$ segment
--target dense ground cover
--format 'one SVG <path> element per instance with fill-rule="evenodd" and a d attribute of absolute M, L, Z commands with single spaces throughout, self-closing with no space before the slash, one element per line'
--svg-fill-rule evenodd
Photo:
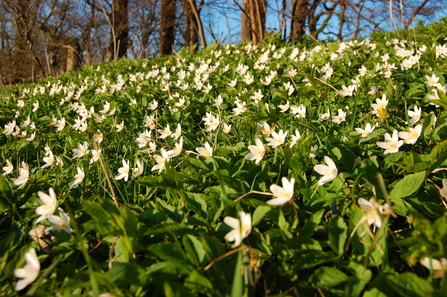
<path fill-rule="evenodd" d="M 354 40 L 329 44 L 283 44 L 274 40 L 258 45 L 213 45 L 193 56 L 183 51 L 174 56 L 141 61 L 126 60 L 85 68 L 76 73 L 18 88 L 0 104 L 2 174 L 0 180 L 0 272 L 0 290 L 9 296 L 20 294 L 63 296 L 91 295 L 114 296 L 244 296 L 446 296 L 447 282 L 442 276 L 447 269 L 447 204 L 447 140 L 446 106 L 447 42 L 444 21 L 412 31 L 376 34 L 371 40 Z"/>

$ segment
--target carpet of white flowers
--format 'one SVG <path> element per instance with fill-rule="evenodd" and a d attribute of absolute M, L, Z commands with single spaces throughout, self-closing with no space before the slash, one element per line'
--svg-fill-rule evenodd
<path fill-rule="evenodd" d="M 0 130 L 2 173 L 0 180 L 0 291 L 9 296 L 25 293 L 36 296 L 437 296 L 447 295 L 447 214 L 447 38 L 445 21 L 405 32 L 375 34 L 373 38 L 332 43 L 284 44 L 274 39 L 258 45 L 212 45 L 192 57 L 186 48 L 173 56 L 139 61 L 123 60 L 84 68 L 78 72 L 17 87 L 7 98 L 1 99 Z"/>

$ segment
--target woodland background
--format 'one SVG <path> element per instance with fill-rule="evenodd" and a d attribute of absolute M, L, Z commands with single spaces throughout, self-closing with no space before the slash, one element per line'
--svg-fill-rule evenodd
<path fill-rule="evenodd" d="M 183 47 L 190 47 L 193 52 L 205 47 L 211 42 L 236 43 L 249 39 L 255 44 L 264 40 L 267 34 L 289 42 L 312 40 L 328 41 L 364 37 L 376 31 L 410 28 L 416 20 L 431 22 L 445 16 L 446 9 L 441 0 L 287 0 L 235 0 L 229 1 L 207 0 L 26 0 L 1 0 L 0 5 L 0 85 L 9 85 L 17 83 L 34 81 L 49 76 L 56 76 L 79 67 L 124 58 L 145 58 L 171 54 Z"/>

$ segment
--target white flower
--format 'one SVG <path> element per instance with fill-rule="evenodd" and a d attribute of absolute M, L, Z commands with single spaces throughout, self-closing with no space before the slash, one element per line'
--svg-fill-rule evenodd
<path fill-rule="evenodd" d="M 43 192 L 39 191 L 37 194 L 43 203 L 44 204 L 36 208 L 35 213 L 41 216 L 36 220 L 35 224 L 36 223 L 38 223 L 54 214 L 55 211 L 57 206 L 57 199 L 54 191 L 53 188 L 49 188 L 49 192 L 48 190 L 49 195 Z"/>
<path fill-rule="evenodd" d="M 144 152 L 149 153 L 154 153 L 156 151 L 156 147 L 157 147 L 156 143 L 152 142 L 149 142 L 148 147 Z"/>
<path fill-rule="evenodd" d="M 279 106 L 281 112 L 283 113 L 285 112 L 290 108 L 289 101 L 287 101 L 286 104 L 282 105 L 278 105 L 278 108 Z"/>
<path fill-rule="evenodd" d="M 16 129 L 16 122 L 14 119 L 13 121 L 8 123 L 4 125 L 4 134 L 9 135 L 13 134 L 14 132 L 15 127 Z"/>
<path fill-rule="evenodd" d="M 399 147 L 403 145 L 403 141 L 402 140 L 398 140 L 398 131 L 394 129 L 392 137 L 388 134 L 390 133 L 385 133 L 385 142 L 377 142 L 376 144 L 380 147 L 384 149 L 385 149 L 384 154 L 386 154 L 398 152 L 399 148 Z"/>
<path fill-rule="evenodd" d="M 335 163 L 330 157 L 326 156 L 324 158 L 327 164 L 327 165 L 322 164 L 318 164 L 314 166 L 314 170 L 318 173 L 322 175 L 323 175 L 318 182 L 318 185 L 322 185 L 333 180 L 338 174 L 338 170 Z"/>
<path fill-rule="evenodd" d="M 238 247 L 241 243 L 244 238 L 248 237 L 251 231 L 252 224 L 251 215 L 246 213 L 242 211 L 239 211 L 239 219 L 233 218 L 228 216 L 224 218 L 223 222 L 234 229 L 226 234 L 224 238 L 228 241 L 234 241 L 234 247 Z"/>
<path fill-rule="evenodd" d="M 119 180 L 123 179 L 126 181 L 128 181 L 129 174 L 130 170 L 129 161 L 127 161 L 123 159 L 122 161 L 123 167 L 121 167 L 118 169 L 119 175 L 115 177 L 115 180 Z"/>
<path fill-rule="evenodd" d="M 339 90 L 339 94 L 344 97 L 349 96 L 353 96 L 353 92 L 355 89 L 355 85 L 351 85 L 347 87 L 344 85 L 342 85 L 342 89 L 344 90 L 340 91 Z"/>
<path fill-rule="evenodd" d="M 46 153 L 46 157 L 43 158 L 43 161 L 46 163 L 42 166 L 41 167 L 42 169 L 45 168 L 49 167 L 54 163 L 55 159 L 53 154 L 51 150 Z"/>
<path fill-rule="evenodd" d="M 66 122 L 65 123 L 65 119 L 63 116 L 59 121 L 58 119 L 55 125 L 55 126 L 57 129 L 57 131 L 60 131 L 64 129 Z"/>
<path fill-rule="evenodd" d="M 140 162 L 142 161 L 137 160 L 136 163 L 137 167 L 135 168 L 133 168 L 133 175 L 131 175 L 135 178 L 139 176 L 143 173 L 144 167 L 142 163 Z"/>
<path fill-rule="evenodd" d="M 146 130 L 145 132 L 139 134 L 139 137 L 135 140 L 138 144 L 139 149 L 140 148 L 144 148 L 151 139 L 151 131 Z"/>
<path fill-rule="evenodd" d="M 246 73 L 248 74 L 245 74 L 243 79 L 241 80 L 244 82 L 248 85 L 250 85 L 252 82 L 253 84 L 254 78 L 250 73 Z"/>
<path fill-rule="evenodd" d="M 78 143 L 78 148 L 76 149 L 72 149 L 72 150 L 75 154 L 73 158 L 80 158 L 89 152 L 89 150 L 87 150 L 88 146 L 88 144 L 85 140 L 83 143 L 84 144 Z"/>
<path fill-rule="evenodd" d="M 369 225 L 373 224 L 378 228 L 382 227 L 382 222 L 381 217 L 379 214 L 382 210 L 383 207 L 380 204 L 376 203 L 374 198 L 373 198 L 369 201 L 363 198 L 358 199 L 358 203 L 360 207 L 366 214 L 366 218 Z"/>
<path fill-rule="evenodd" d="M 180 137 L 182 133 L 181 125 L 182 124 L 178 123 L 177 127 L 174 133 L 171 134 L 171 138 L 174 138 L 172 139 L 176 140 Z"/>
<path fill-rule="evenodd" d="M 99 113 L 103 113 L 103 114 L 107 113 L 110 109 L 110 103 L 107 101 L 106 101 L 102 110 L 99 111 Z"/>
<path fill-rule="evenodd" d="M 38 108 L 39 110 L 39 101 L 37 100 L 34 104 L 33 102 L 33 107 L 34 107 L 32 111 L 33 112 L 37 111 Z"/>
<path fill-rule="evenodd" d="M 19 185 L 18 189 L 22 188 L 27 182 L 29 178 L 29 168 L 28 164 L 23 161 L 22 161 L 21 165 L 19 168 L 19 177 L 14 181 L 14 185 Z"/>
<path fill-rule="evenodd" d="M 279 132 L 279 134 L 274 131 L 273 131 L 271 135 L 273 137 L 269 138 L 266 138 L 267 143 L 268 142 L 267 146 L 271 146 L 273 148 L 283 144 L 287 135 L 288 132 L 286 130 L 285 134 L 282 129 Z"/>
<path fill-rule="evenodd" d="M 318 145 L 313 145 L 312 147 L 311 145 L 309 157 L 311 158 L 315 158 L 317 156 L 312 152 L 316 152 L 318 149 Z"/>
<path fill-rule="evenodd" d="M 209 115 L 205 121 L 205 125 L 207 126 L 205 130 L 206 132 L 210 132 L 216 130 L 220 122 L 219 118 L 211 115 L 210 116 Z"/>
<path fill-rule="evenodd" d="M 6 164 L 7 163 L 5 167 L 2 168 L 3 172 L 4 170 L 3 175 L 7 175 L 11 173 L 14 167 L 13 167 L 12 163 L 8 160 L 6 160 Z"/>
<path fill-rule="evenodd" d="M 247 110 L 246 103 L 244 102 L 242 102 L 238 100 L 236 100 L 235 103 L 236 104 L 236 108 L 233 108 L 234 114 L 235 115 L 239 115 L 243 113 Z"/>
<path fill-rule="evenodd" d="M 196 150 L 200 156 L 203 156 L 212 157 L 213 150 L 211 146 L 210 146 L 208 142 L 205 142 L 204 147 L 200 147 L 196 148 Z"/>
<path fill-rule="evenodd" d="M 433 278 L 438 279 L 438 278 L 442 278 L 447 270 L 447 259 L 443 258 L 440 259 L 440 260 L 428 258 L 429 257 L 425 257 L 421 258 L 420 263 L 428 269 L 433 270 L 434 274 Z"/>
<path fill-rule="evenodd" d="M 374 96 L 375 94 L 376 96 L 376 94 L 378 90 L 379 89 L 375 86 L 373 86 L 369 89 L 371 90 L 367 93 Z"/>
<path fill-rule="evenodd" d="M 293 178 L 289 181 L 286 177 L 282 177 L 282 187 L 278 186 L 279 185 L 274 184 L 270 186 L 270 191 L 273 193 L 274 199 L 267 201 L 267 204 L 272 205 L 282 205 L 288 202 L 292 199 L 294 192 L 294 187 L 295 179 Z"/>
<path fill-rule="evenodd" d="M 229 125 L 225 123 L 223 125 L 223 132 L 226 134 L 228 134 L 231 130 L 232 125 Z"/>
<path fill-rule="evenodd" d="M 223 102 L 223 99 L 220 94 L 219 94 L 217 98 L 215 99 L 214 104 L 215 106 L 220 107 Z"/>
<path fill-rule="evenodd" d="M 16 291 L 20 291 L 35 280 L 39 274 L 40 270 L 40 263 L 37 257 L 36 250 L 32 248 L 25 254 L 26 264 L 23 268 L 16 269 L 14 272 L 14 276 L 21 279 L 16 283 L 15 288 Z"/>
<path fill-rule="evenodd" d="M 329 108 L 327 112 L 320 115 L 320 119 L 324 121 L 329 120 L 330 118 L 330 111 Z"/>
<path fill-rule="evenodd" d="M 26 141 L 33 141 L 36 136 L 36 132 L 34 132 L 34 133 L 29 136 L 31 137 L 26 138 Z"/>
<path fill-rule="evenodd" d="M 249 145 L 248 148 L 250 151 L 250 153 L 245 156 L 245 159 L 250 161 L 255 160 L 256 162 L 254 163 L 259 164 L 263 157 L 265 153 L 265 148 L 262 142 L 259 138 L 256 138 L 255 141 L 256 145 Z"/>
<path fill-rule="evenodd" d="M 415 106 L 413 112 L 412 110 L 408 110 L 408 114 L 411 119 L 410 120 L 410 125 L 412 125 L 419 121 L 421 117 L 421 108 L 417 106 Z"/>
<path fill-rule="evenodd" d="M 60 157 L 56 157 L 56 165 L 58 165 L 62 167 L 64 164 L 61 158 Z"/>
<path fill-rule="evenodd" d="M 50 231 L 59 231 L 63 230 L 67 232 L 67 233 L 71 233 L 72 229 L 70 225 L 70 217 L 60 208 L 58 208 L 59 214 L 59 216 L 53 215 L 52 215 L 47 219 L 54 225 L 44 230 L 45 234 L 49 234 Z"/>
<path fill-rule="evenodd" d="M 294 105 L 290 107 L 291 113 L 296 116 L 294 117 L 301 118 L 305 118 L 306 116 L 306 107 L 302 104 L 299 106 Z"/>
<path fill-rule="evenodd" d="M 386 108 L 388 103 L 388 101 L 386 98 L 386 94 L 383 94 L 382 99 L 377 98 L 376 101 L 376 103 L 371 104 L 371 105 L 373 109 L 372 114 L 377 114 L 379 118 L 384 119 L 388 116 Z"/>
<path fill-rule="evenodd" d="M 161 134 L 157 137 L 163 139 L 171 135 L 172 133 L 170 129 L 170 125 L 169 124 L 163 129 L 158 129 L 158 133 Z"/>
<path fill-rule="evenodd" d="M 421 133 L 422 129 L 422 125 L 420 124 L 413 128 L 409 127 L 408 130 L 408 132 L 399 132 L 398 135 L 403 141 L 406 144 L 415 144 L 417 140 Z"/>
<path fill-rule="evenodd" d="M 72 127 L 74 128 L 72 129 L 79 130 L 85 132 L 87 128 L 87 125 L 86 118 L 81 118 L 77 117 L 79 118 L 75 119 L 75 123 Z"/>
<path fill-rule="evenodd" d="M 151 171 L 158 170 L 159 170 L 160 173 L 165 167 L 165 162 L 169 162 L 169 157 L 165 149 L 162 148 L 160 151 L 162 155 L 163 156 L 157 155 L 155 155 L 154 158 L 157 164 L 152 167 Z"/>
<path fill-rule="evenodd" d="M 79 185 L 83 180 L 85 176 L 84 171 L 82 168 L 77 167 L 77 174 L 75 175 L 75 179 L 68 184 L 71 186 Z"/>
<path fill-rule="evenodd" d="M 438 95 L 438 90 L 436 89 L 432 89 L 433 95 L 427 95 L 427 98 L 430 100 L 440 100 L 439 93 Z M 428 103 L 431 105 L 435 105 L 437 107 L 439 106 L 435 103 L 431 101 Z"/>
<path fill-rule="evenodd" d="M 443 189 L 442 187 L 439 191 L 441 196 L 447 199 L 447 179 L 443 179 L 442 181 Z"/>
<path fill-rule="evenodd" d="M 174 145 L 176 146 L 171 150 L 167 151 L 167 154 L 169 158 L 172 158 L 178 156 L 182 152 L 183 148 L 183 138 L 180 138 L 180 141 Z"/>
<path fill-rule="evenodd" d="M 434 73 L 432 76 L 425 75 L 426 81 L 425 83 L 430 87 L 437 87 L 439 79 Z"/>
<path fill-rule="evenodd" d="M 345 121 L 346 117 L 346 111 L 345 113 L 342 109 L 338 109 L 338 115 L 334 115 L 332 119 L 332 122 L 336 124 L 340 124 L 341 122 Z"/>
<path fill-rule="evenodd" d="M 270 126 L 267 122 L 262 122 L 264 123 L 257 123 L 257 130 L 262 133 L 262 136 L 265 137 L 269 136 L 272 132 L 273 131 Z"/>
<path fill-rule="evenodd" d="M 116 125 L 117 132 L 119 132 L 123 130 L 124 128 L 124 121 L 120 122 L 122 123 Z"/>
<path fill-rule="evenodd" d="M 255 91 L 253 96 L 249 97 L 254 100 L 256 104 L 261 100 L 264 96 L 260 90 L 256 91 Z"/>
<path fill-rule="evenodd" d="M 153 110 L 157 109 L 158 105 L 158 102 L 154 100 L 153 99 L 152 103 L 150 103 L 148 104 L 148 108 L 149 110 Z"/>
<path fill-rule="evenodd" d="M 102 142 L 103 138 L 103 134 L 98 130 L 99 133 L 98 134 L 94 134 L 93 137 L 93 141 L 99 144 L 100 143 Z"/>
<path fill-rule="evenodd" d="M 355 128 L 356 132 L 362 135 L 360 136 L 364 138 L 365 138 L 369 136 L 373 131 L 375 129 L 376 125 L 371 126 L 370 123 L 367 123 L 365 127 L 365 129 L 357 128 Z"/>
<path fill-rule="evenodd" d="M 301 137 L 300 132 L 297 130 L 295 130 L 295 135 L 291 134 L 290 136 L 292 140 L 289 147 L 292 148 Z"/>
<path fill-rule="evenodd" d="M 101 152 L 101 151 L 100 147 L 98 150 L 91 150 L 92 158 L 90 160 L 89 164 L 91 164 L 99 160 Z"/>
<path fill-rule="evenodd" d="M 19 126 L 23 128 L 29 126 L 31 122 L 30 117 L 28 117 L 24 122 L 22 125 Z"/>

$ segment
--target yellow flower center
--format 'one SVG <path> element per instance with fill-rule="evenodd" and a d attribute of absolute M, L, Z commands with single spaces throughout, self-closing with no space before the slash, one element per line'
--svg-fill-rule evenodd
<path fill-rule="evenodd" d="M 377 112 L 378 116 L 382 119 L 384 119 L 388 117 L 388 115 L 387 111 L 385 107 L 379 107 L 377 110 Z"/>

